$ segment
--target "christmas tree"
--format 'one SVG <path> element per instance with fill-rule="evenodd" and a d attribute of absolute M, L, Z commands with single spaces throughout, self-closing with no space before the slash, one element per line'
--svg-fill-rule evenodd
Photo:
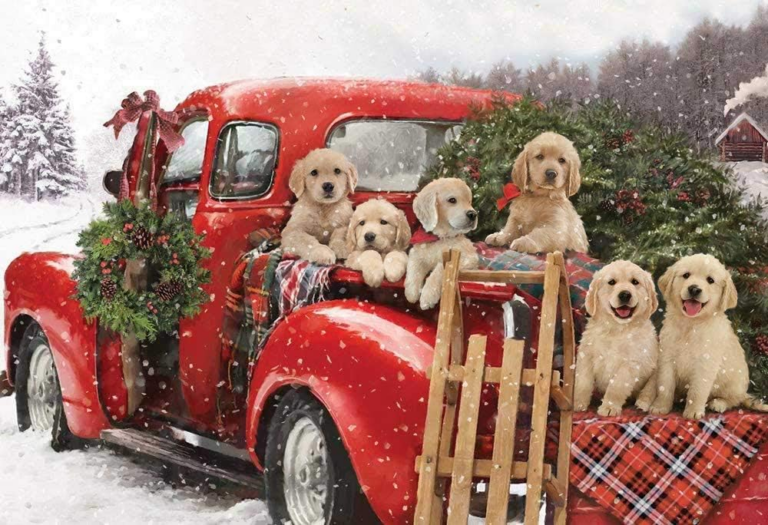
<path fill-rule="evenodd" d="M 666 133 L 654 126 L 638 126 L 613 102 L 591 103 L 574 110 L 563 104 L 542 105 L 531 99 L 525 99 L 513 105 L 498 100 L 492 110 L 478 113 L 464 128 L 459 139 L 440 150 L 440 161 L 430 172 L 428 178 L 458 176 L 467 182 L 473 190 L 475 206 L 483 215 L 474 239 L 480 240 L 504 226 L 508 210 L 497 210 L 496 205 L 504 184 L 509 183 L 512 163 L 528 141 L 544 131 L 555 131 L 573 140 L 582 159 L 582 188 L 572 200 L 583 219 L 590 241 L 590 254 L 606 263 L 618 259 L 627 259 L 639 264 L 658 278 L 669 265 L 682 256 L 700 252 L 713 254 L 731 269 L 739 294 L 739 306 L 729 314 L 745 348 L 751 368 L 752 390 L 763 397 L 768 396 L 768 225 L 761 215 L 763 204 L 756 202 L 745 204 L 743 192 L 735 186 L 728 171 L 708 157 L 694 152 L 683 135 Z"/>
<path fill-rule="evenodd" d="M 60 98 L 57 84 L 53 77 L 53 65 L 42 36 L 35 58 L 30 62 L 22 82 L 14 88 L 18 102 L 6 123 L 0 154 L 3 173 L 7 176 L 10 192 L 37 199 L 45 197 L 56 197 L 84 188 L 84 177 L 76 162 L 74 136 L 70 123 L 69 111 Z"/>

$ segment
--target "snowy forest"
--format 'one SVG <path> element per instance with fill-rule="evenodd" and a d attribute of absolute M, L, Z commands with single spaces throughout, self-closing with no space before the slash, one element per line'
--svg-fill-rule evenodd
<path fill-rule="evenodd" d="M 16 195 L 29 200 L 54 199 L 86 188 L 85 174 L 77 159 L 74 132 L 71 125 L 68 105 L 60 97 L 53 70 L 54 65 L 46 47 L 45 38 L 41 37 L 37 51 L 29 63 L 19 83 L 9 88 L 14 101 L 6 99 L 0 91 L 0 192 Z"/>
<path fill-rule="evenodd" d="M 723 114 L 724 105 L 740 84 L 764 73 L 768 56 L 768 6 L 758 6 L 750 24 L 745 27 L 725 25 L 716 20 L 706 19 L 688 31 L 678 46 L 645 40 L 624 40 L 600 61 L 596 75 L 586 63 L 576 65 L 554 58 L 547 63 L 523 71 L 508 61 L 496 62 L 488 73 L 465 71 L 455 68 L 443 73 L 431 67 L 417 74 L 419 80 L 530 94 L 545 102 L 558 98 L 578 104 L 588 104 L 596 98 L 613 98 L 636 119 L 643 123 L 662 125 L 666 130 L 684 132 L 699 150 L 712 147 L 717 136 L 735 117 L 735 113 Z M 746 111 L 760 123 L 768 123 L 768 100 L 764 98 L 750 101 L 738 110 Z"/>

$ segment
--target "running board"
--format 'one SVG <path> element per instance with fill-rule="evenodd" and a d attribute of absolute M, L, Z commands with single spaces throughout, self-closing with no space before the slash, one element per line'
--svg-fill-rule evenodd
<path fill-rule="evenodd" d="M 261 475 L 251 463 L 213 452 L 178 440 L 165 438 L 152 434 L 134 429 L 108 429 L 101 432 L 100 437 L 106 444 L 123 449 L 130 452 L 146 456 L 209 476 L 257 490 L 262 494 L 264 493 L 264 483 Z"/>

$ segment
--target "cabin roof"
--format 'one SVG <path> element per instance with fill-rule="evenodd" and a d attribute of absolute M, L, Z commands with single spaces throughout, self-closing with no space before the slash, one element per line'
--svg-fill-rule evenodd
<path fill-rule="evenodd" d="M 728 134 L 732 130 L 736 128 L 741 122 L 745 120 L 768 142 L 768 134 L 766 134 L 751 116 L 744 112 L 737 116 L 733 121 L 717 138 L 715 141 L 716 145 L 720 143 Z"/>

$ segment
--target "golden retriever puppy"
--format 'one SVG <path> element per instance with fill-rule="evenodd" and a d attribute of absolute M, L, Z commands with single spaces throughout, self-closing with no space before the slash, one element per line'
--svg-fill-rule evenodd
<path fill-rule="evenodd" d="M 432 181 L 419 192 L 413 203 L 413 209 L 424 230 L 432 234 L 421 236 L 427 238 L 425 242 L 414 244 L 409 254 L 405 282 L 405 294 L 408 301 L 412 303 L 419 302 L 422 309 L 432 308 L 439 302 L 442 290 L 443 266 L 443 251 L 459 248 L 462 253 L 460 265 L 462 269 L 469 269 L 478 267 L 478 257 L 472 242 L 464 235 L 477 227 L 478 213 L 473 207 L 471 190 L 462 180 L 454 178 L 443 178 Z"/>
<path fill-rule="evenodd" d="M 511 204 L 508 220 L 502 231 L 488 236 L 485 243 L 494 246 L 508 246 L 514 251 L 532 253 L 574 250 L 582 253 L 588 251 L 588 240 L 580 217 L 568 199 L 577 193 L 581 183 L 579 156 L 571 141 L 561 135 L 546 131 L 528 143 L 515 161 L 512 172 L 513 183 L 519 187 L 521 194 Z"/>
<path fill-rule="evenodd" d="M 353 193 L 358 181 L 358 174 L 354 165 L 342 154 L 329 149 L 315 149 L 295 164 L 289 179 L 289 187 L 298 199 L 293 207 L 291 216 L 282 233 L 282 247 L 285 252 L 297 255 L 303 259 L 322 264 L 331 264 L 346 257 L 346 233 L 353 211 L 351 203 L 347 198 L 349 193 Z"/>
<path fill-rule="evenodd" d="M 620 415 L 627 398 L 634 397 L 638 407 L 647 410 L 654 398 L 656 386 L 653 379 L 658 357 L 658 343 L 656 331 L 650 319 L 658 307 L 658 301 L 652 276 L 630 261 L 615 261 L 596 273 L 588 291 L 586 299 L 586 309 L 591 317 L 585 330 L 578 350 L 574 396 L 575 410 L 582 411 L 588 408 L 595 388 L 603 397 L 597 413 L 603 416 Z"/>
<path fill-rule="evenodd" d="M 702 254 L 695 254 L 681 259 L 671 266 L 659 280 L 659 286 L 666 301 L 665 319 L 660 334 L 660 358 L 656 376 L 657 394 L 650 408 L 650 413 L 665 414 L 670 412 L 676 399 L 685 398 L 684 417 L 698 419 L 703 417 L 707 406 L 713 411 L 722 412 L 738 405 L 765 411 L 768 407 L 757 402 L 747 394 L 749 375 L 744 352 L 725 312 L 737 306 L 737 292 L 729 272 L 714 256 Z"/>
<path fill-rule="evenodd" d="M 381 199 L 372 199 L 356 207 L 352 216 L 346 236 L 349 255 L 346 261 L 346 266 L 362 272 L 365 283 L 372 287 L 380 286 L 384 278 L 391 282 L 397 282 L 405 275 L 408 257 L 406 253 L 411 237 L 411 230 L 404 213 L 388 201 Z"/>

